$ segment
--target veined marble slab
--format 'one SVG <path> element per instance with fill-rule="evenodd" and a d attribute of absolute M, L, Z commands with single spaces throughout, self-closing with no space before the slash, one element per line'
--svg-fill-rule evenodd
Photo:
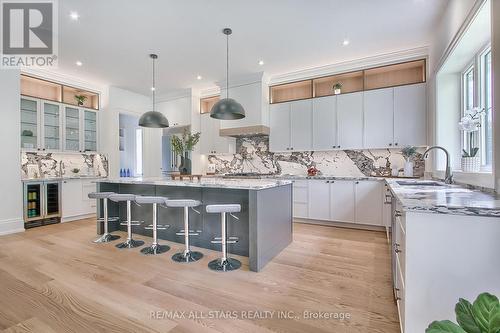
<path fill-rule="evenodd" d="M 123 178 L 105 179 L 97 180 L 97 182 L 104 183 L 133 184 L 158 185 L 169 186 L 200 187 L 213 188 L 255 190 L 261 190 L 286 185 L 293 183 L 289 180 L 279 179 L 226 179 L 218 177 L 208 178 L 202 178 L 200 181 L 196 180 L 191 181 L 179 180 L 172 180 L 168 178 L 156 177 L 148 177 L 146 178 Z"/>
<path fill-rule="evenodd" d="M 468 215 L 473 216 L 500 217 L 500 196 L 497 194 L 493 194 L 465 188 L 458 185 L 451 185 L 440 183 L 444 186 L 407 186 L 396 183 L 402 180 L 387 179 L 386 181 L 392 192 L 401 203 L 405 211 L 422 212 L 442 214 Z M 414 181 L 418 184 L 419 181 Z"/>

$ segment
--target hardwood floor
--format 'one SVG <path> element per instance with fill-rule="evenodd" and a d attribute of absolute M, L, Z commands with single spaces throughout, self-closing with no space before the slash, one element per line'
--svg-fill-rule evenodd
<path fill-rule="evenodd" d="M 246 258 L 238 258 L 244 263 L 241 270 L 225 273 L 208 271 L 207 263 L 218 256 L 217 252 L 201 249 L 205 256 L 200 262 L 185 265 L 172 262 L 170 256 L 181 248 L 180 244 L 165 242 L 173 247 L 168 253 L 155 257 L 145 257 L 136 250 L 119 250 L 110 244 L 94 244 L 90 241 L 95 238 L 95 222 L 90 219 L 32 229 L 23 233 L 0 237 L 0 331 L 7 332 L 173 332 L 340 332 L 398 332 L 397 312 L 392 296 L 389 248 L 384 233 L 302 224 L 294 224 L 294 242 L 259 273 L 249 272 Z M 306 319 L 303 311 L 348 314 L 350 319 Z M 148 242 L 148 237 L 137 237 Z"/>

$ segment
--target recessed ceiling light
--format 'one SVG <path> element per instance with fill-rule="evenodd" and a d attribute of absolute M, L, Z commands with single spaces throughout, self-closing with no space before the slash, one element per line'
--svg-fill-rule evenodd
<path fill-rule="evenodd" d="M 70 11 L 70 18 L 75 21 L 79 19 L 80 16 L 79 15 L 76 11 L 72 11 L 71 13 Z"/>
<path fill-rule="evenodd" d="M 261 66 L 264 65 L 264 61 L 263 60 L 259 60 L 258 64 Z"/>
<path fill-rule="evenodd" d="M 345 46 L 346 46 L 350 44 L 350 43 L 349 39 L 344 39 L 342 43 L 344 47 Z"/>
<path fill-rule="evenodd" d="M 76 61 L 75 65 L 76 64 L 77 66 L 81 66 L 84 64 L 80 61 Z"/>
<path fill-rule="evenodd" d="M 202 76 L 200 75 L 198 75 L 197 78 L 197 80 L 202 80 Z"/>

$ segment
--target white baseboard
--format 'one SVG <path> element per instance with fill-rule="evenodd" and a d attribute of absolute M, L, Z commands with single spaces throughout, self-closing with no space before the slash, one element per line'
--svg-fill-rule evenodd
<path fill-rule="evenodd" d="M 12 218 L 14 219 L 10 219 L 0 220 L 0 235 L 4 235 L 16 233 L 25 231 L 24 226 L 24 220 L 21 218 Z"/>
<path fill-rule="evenodd" d="M 96 215 L 95 213 L 91 213 L 89 214 L 85 214 L 70 216 L 65 217 L 61 218 L 61 223 L 71 222 L 73 221 L 90 218 L 96 217 Z"/>

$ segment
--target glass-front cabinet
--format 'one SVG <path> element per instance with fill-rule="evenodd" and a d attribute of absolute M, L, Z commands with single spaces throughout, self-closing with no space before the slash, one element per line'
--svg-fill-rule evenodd
<path fill-rule="evenodd" d="M 98 115 L 96 110 L 86 109 L 45 100 L 22 96 L 21 101 L 21 149 L 26 150 L 51 151 L 84 152 L 97 152 L 98 148 Z"/>
<path fill-rule="evenodd" d="M 35 99 L 27 98 L 21 98 L 21 148 L 26 149 L 40 149 L 39 140 L 39 126 L 40 120 L 39 113 L 39 101 Z"/>
<path fill-rule="evenodd" d="M 80 135 L 80 127 L 81 123 L 80 110 L 77 108 L 65 106 L 65 141 L 64 150 L 69 151 L 81 152 Z"/>
<path fill-rule="evenodd" d="M 97 151 L 97 114 L 95 111 L 85 110 L 84 111 L 84 151 Z"/>

